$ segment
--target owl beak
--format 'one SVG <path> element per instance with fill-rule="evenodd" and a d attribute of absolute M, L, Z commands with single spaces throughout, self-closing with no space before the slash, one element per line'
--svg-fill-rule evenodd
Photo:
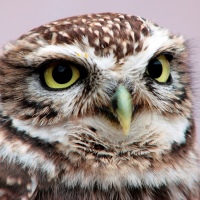
<path fill-rule="evenodd" d="M 119 85 L 113 97 L 112 106 L 114 112 L 116 117 L 117 117 L 122 127 L 123 132 L 126 137 L 128 135 L 130 131 L 130 127 L 131 123 L 133 106 L 132 105 L 132 99 L 131 95 L 127 89 L 123 85 Z"/>

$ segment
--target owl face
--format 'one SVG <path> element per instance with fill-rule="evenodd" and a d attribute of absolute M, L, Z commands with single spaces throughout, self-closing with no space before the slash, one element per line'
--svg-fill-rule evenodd
<path fill-rule="evenodd" d="M 7 159 L 14 162 L 18 161 L 28 168 L 46 174 L 49 181 L 58 179 L 63 183 L 72 186 L 78 184 L 89 186 L 93 183 L 99 183 L 107 189 L 111 184 L 117 186 L 129 183 L 139 186 L 143 183 L 149 185 L 161 185 L 167 181 L 186 181 L 185 177 L 176 174 L 188 174 L 187 170 L 179 168 L 175 161 L 177 158 L 174 154 L 175 150 L 179 154 L 184 148 L 190 151 L 188 143 L 192 143 L 191 132 L 193 128 L 190 80 L 188 72 L 187 50 L 184 39 L 180 36 L 173 35 L 166 30 L 151 22 L 138 17 L 126 15 L 106 13 L 87 15 L 58 20 L 35 29 L 22 36 L 17 40 L 5 46 L 3 54 L 1 55 L 0 84 L 2 116 L 7 116 L 9 120 L 2 135 L 4 143 L 0 152 Z M 12 130 L 10 134 L 17 139 L 10 144 L 6 136 L 8 127 Z M 170 161 L 178 169 L 165 170 L 171 166 Z M 13 147 L 16 152 L 11 154 Z M 178 158 L 178 162 L 183 158 Z"/>

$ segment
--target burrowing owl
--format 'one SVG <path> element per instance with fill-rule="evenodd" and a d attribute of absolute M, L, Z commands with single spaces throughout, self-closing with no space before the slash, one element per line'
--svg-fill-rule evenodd
<path fill-rule="evenodd" d="M 14 200 L 18 199 L 57 200 L 156 200 L 189 200 L 200 199 L 200 179 L 195 138 L 195 128 L 193 114 L 192 94 L 189 71 L 188 58 L 188 49 L 183 37 L 177 36 L 149 21 L 142 18 L 123 14 L 105 13 L 79 16 L 63 19 L 46 24 L 23 35 L 17 40 L 6 45 L 0 58 L 1 127 L 0 138 L 0 199 Z"/>

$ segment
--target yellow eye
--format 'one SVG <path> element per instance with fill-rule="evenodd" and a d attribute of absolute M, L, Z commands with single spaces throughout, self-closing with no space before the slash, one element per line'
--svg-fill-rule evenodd
<path fill-rule="evenodd" d="M 47 67 L 44 72 L 44 80 L 46 84 L 49 88 L 58 89 L 62 89 L 66 88 L 70 86 L 77 81 L 80 76 L 80 73 L 76 66 L 69 62 L 63 61 L 54 61 L 50 63 L 48 63 Z"/>
<path fill-rule="evenodd" d="M 169 80 L 170 76 L 170 64 L 165 55 L 161 55 L 156 58 L 150 61 L 147 67 L 147 74 L 152 78 L 161 83 L 165 83 Z"/>

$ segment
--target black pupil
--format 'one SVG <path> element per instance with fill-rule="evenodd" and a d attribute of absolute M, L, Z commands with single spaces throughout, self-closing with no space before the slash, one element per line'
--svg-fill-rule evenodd
<path fill-rule="evenodd" d="M 71 67 L 64 63 L 61 63 L 57 64 L 56 68 L 55 66 L 52 72 L 53 79 L 57 82 L 57 83 L 62 84 L 69 82 L 72 78 L 72 74 L 73 76 L 72 72 Z"/>
<path fill-rule="evenodd" d="M 158 60 L 154 60 L 150 62 L 148 66 L 148 70 L 149 76 L 155 79 L 155 78 L 159 78 L 161 76 L 162 72 L 163 68 L 162 70 L 162 65 L 160 61 Z"/>

